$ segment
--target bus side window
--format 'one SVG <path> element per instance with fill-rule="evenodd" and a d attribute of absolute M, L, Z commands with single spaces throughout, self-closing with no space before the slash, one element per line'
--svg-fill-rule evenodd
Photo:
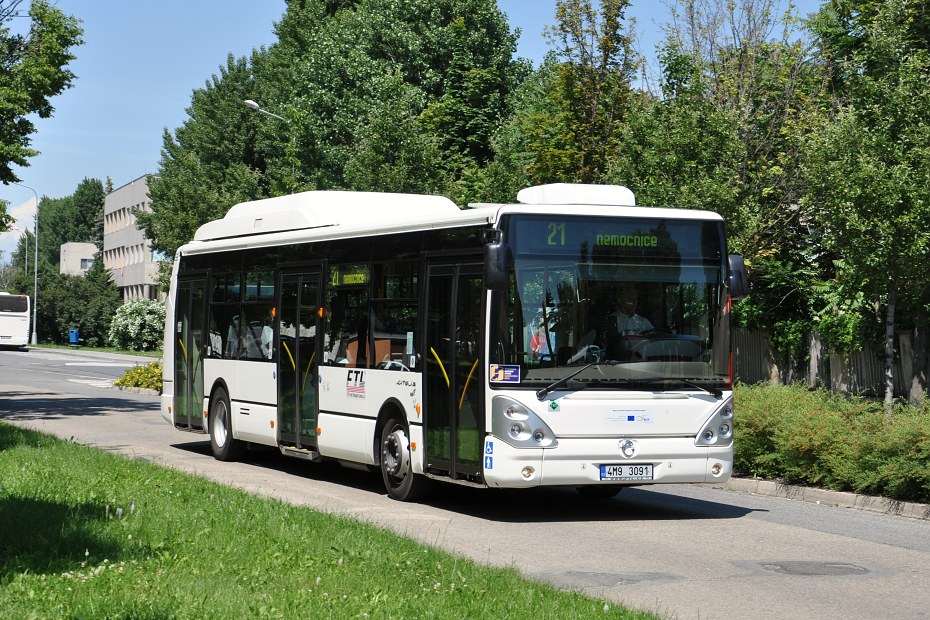
<path fill-rule="evenodd" d="M 328 306 L 330 311 L 327 329 L 328 340 L 331 344 L 328 359 L 329 364 L 354 368 L 366 366 L 368 358 L 368 288 L 331 288 L 328 293 Z"/>

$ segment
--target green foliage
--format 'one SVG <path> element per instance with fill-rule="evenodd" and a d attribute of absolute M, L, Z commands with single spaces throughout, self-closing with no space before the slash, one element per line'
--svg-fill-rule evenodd
<path fill-rule="evenodd" d="M 893 337 L 898 315 L 926 316 L 923 310 L 929 300 L 926 283 L 930 277 L 930 235 L 925 222 L 930 221 L 930 122 L 923 103 L 930 97 L 930 54 L 926 36 L 930 26 L 925 3 L 917 0 L 890 0 L 886 2 L 836 3 L 823 7 L 812 23 L 823 53 L 829 60 L 840 103 L 834 115 L 807 138 L 803 173 L 809 189 L 806 201 L 823 236 L 823 247 L 837 258 L 835 277 L 844 296 L 838 307 L 862 306 L 862 300 L 881 303 L 885 329 L 886 403 L 891 414 L 893 387 Z M 860 313 L 863 322 L 869 314 Z"/>
<path fill-rule="evenodd" d="M 454 194 L 468 201 L 468 191 L 484 184 L 458 181 L 490 159 L 492 135 L 508 111 L 508 94 L 523 74 L 521 65 L 511 60 L 516 42 L 494 0 L 365 0 L 345 3 L 290 3 L 277 28 L 279 40 L 268 49 L 256 50 L 248 60 L 230 58 L 204 89 L 195 90 L 187 122 L 173 134 L 165 133 L 163 155 L 157 176 L 150 179 L 152 214 L 138 214 L 138 221 L 158 250 L 170 256 L 205 222 L 220 217 L 236 202 L 312 189 L 353 189 Z M 250 98 L 283 120 L 256 113 L 241 103 Z"/>
<path fill-rule="evenodd" d="M 160 348 L 163 344 L 165 321 L 165 306 L 156 300 L 140 299 L 123 304 L 118 308 L 110 326 L 109 335 L 109 343 L 120 349 L 140 351 L 151 351 Z"/>
<path fill-rule="evenodd" d="M 98 258 L 84 276 L 59 275 L 56 268 L 42 262 L 40 255 L 38 322 L 38 335 L 41 341 L 62 344 L 69 342 L 69 329 L 77 328 L 85 346 L 100 346 L 106 344 L 111 321 L 121 302 L 121 297 L 108 271 L 103 268 L 102 261 Z"/>
<path fill-rule="evenodd" d="M 60 261 L 60 245 L 70 242 L 95 242 L 95 226 L 103 217 L 105 195 L 102 182 L 98 179 L 85 178 L 77 187 L 73 194 L 62 198 L 53 198 L 43 197 L 39 211 L 39 253 L 49 264 L 58 265 Z M 102 248 L 102 239 L 97 247 L 99 252 Z"/>
<path fill-rule="evenodd" d="M 161 393 L 163 381 L 162 376 L 163 367 L 161 361 L 157 360 L 151 362 L 146 366 L 137 365 L 127 371 L 113 383 L 119 387 L 129 387 L 150 389 L 155 390 Z"/>
<path fill-rule="evenodd" d="M 0 584 L 0 614 L 10 618 L 292 618 L 298 609 L 301 616 L 336 618 L 590 618 L 647 620 L 656 616 L 523 578 L 517 570 L 483 566 L 359 521 L 259 497 L 180 472 L 0 424 Z"/>
<path fill-rule="evenodd" d="M 70 87 L 75 75 L 66 67 L 75 57 L 71 50 L 82 43 L 82 31 L 76 18 L 66 15 L 47 0 L 32 0 L 29 6 L 29 31 L 21 35 L 10 32 L 9 21 L 14 18 L 8 11 L 0 11 L 0 105 L 0 182 L 6 183 L 19 181 L 11 166 L 28 166 L 28 159 L 38 153 L 30 147 L 30 136 L 36 130 L 31 115 L 49 119 L 54 110 L 49 99 Z M 5 209 L 0 209 L 0 215 L 6 218 Z"/>
<path fill-rule="evenodd" d="M 798 484 L 819 485 L 833 489 L 868 493 L 905 501 L 930 502 L 930 407 L 917 408 L 899 404 L 893 417 L 886 417 L 881 403 L 810 390 L 805 386 L 739 385 L 736 390 L 735 467 L 737 472 Z"/>
<path fill-rule="evenodd" d="M 382 77 L 375 86 L 379 89 L 378 102 L 356 134 L 356 145 L 346 161 L 345 180 L 347 187 L 368 191 L 378 191 L 432 194 L 442 193 L 445 188 L 447 172 L 438 146 L 428 133 L 424 133 L 419 115 L 422 108 L 422 93 L 403 82 L 398 74 Z"/>
<path fill-rule="evenodd" d="M 273 134 L 277 142 L 287 143 L 285 127 L 274 119 L 266 119 L 278 124 L 259 125 L 256 113 L 242 104 L 243 100 L 256 98 L 251 79 L 255 67 L 267 57 L 267 51 L 257 50 L 253 54 L 250 62 L 243 58 L 236 60 L 230 55 L 227 62 L 203 89 L 195 90 L 188 113 L 190 117 L 173 135 L 166 130 L 163 139 L 163 151 L 158 174 L 148 178 L 152 209 L 150 213 L 136 213 L 137 224 L 152 241 L 152 248 L 172 257 L 177 248 L 191 239 L 199 226 L 208 221 L 222 217 L 229 208 L 236 203 L 268 196 L 269 188 L 262 174 L 269 154 L 258 137 L 260 128 Z"/>

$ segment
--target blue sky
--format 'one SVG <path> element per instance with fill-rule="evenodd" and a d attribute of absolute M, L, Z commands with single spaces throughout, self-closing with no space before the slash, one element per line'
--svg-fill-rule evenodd
<path fill-rule="evenodd" d="M 285 0 L 161 0 L 157 2 L 129 0 L 57 0 L 60 9 L 83 20 L 85 44 L 75 49 L 78 58 L 70 65 L 77 77 L 72 88 L 52 100 L 56 112 L 51 119 L 37 119 L 32 146 L 41 152 L 28 167 L 16 170 L 23 183 L 35 189 L 39 196 L 58 197 L 70 195 L 84 178 L 112 179 L 115 188 L 157 170 L 164 128 L 172 131 L 183 123 L 193 90 L 203 87 L 231 52 L 237 57 L 249 54 L 253 48 L 274 42 L 273 24 L 284 13 Z M 538 63 L 547 51 L 542 28 L 553 23 L 555 0 L 498 0 L 512 28 L 522 29 L 517 53 Z M 668 12 L 664 0 L 634 0 L 630 15 L 636 17 L 641 49 L 650 53 L 661 38 L 660 26 Z M 8 201 L 18 229 L 32 228 L 35 209 L 33 192 L 21 187 L 0 185 L 0 197 Z M 0 235 L 0 262 L 6 262 L 21 233 L 17 230 Z M 816 9 L 817 0 L 796 1 L 804 12 Z"/>

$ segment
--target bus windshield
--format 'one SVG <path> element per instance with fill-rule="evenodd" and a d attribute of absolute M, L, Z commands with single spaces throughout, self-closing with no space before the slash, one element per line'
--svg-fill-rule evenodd
<path fill-rule="evenodd" d="M 501 226 L 512 257 L 509 291 L 492 294 L 490 363 L 507 372 L 491 372 L 491 387 L 543 388 L 571 376 L 568 389 L 675 389 L 685 387 L 713 390 L 729 386 L 729 315 L 724 284 L 726 251 L 721 221 L 687 219 L 557 217 L 512 215 L 502 218 Z"/>

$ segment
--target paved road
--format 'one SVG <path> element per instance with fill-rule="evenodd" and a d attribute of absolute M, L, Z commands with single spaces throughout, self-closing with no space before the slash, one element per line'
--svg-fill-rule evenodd
<path fill-rule="evenodd" d="M 254 492 L 322 510 L 358 517 L 482 562 L 515 567 L 532 577 L 680 618 L 918 618 L 930 616 L 930 521 L 846 509 L 703 486 L 670 486 L 625 490 L 616 500 L 583 503 L 573 491 L 496 491 L 444 486 L 425 504 L 405 504 L 389 500 L 380 485 L 380 476 L 327 464 L 317 465 L 286 459 L 271 451 L 252 451 L 244 463 L 220 463 L 211 458 L 205 437 L 174 431 L 158 414 L 158 397 L 118 392 L 90 382 L 75 381 L 73 374 L 85 379 L 106 375 L 104 368 L 73 363 L 123 363 L 123 358 L 89 358 L 81 352 L 0 353 L 0 419 L 207 477 Z"/>

